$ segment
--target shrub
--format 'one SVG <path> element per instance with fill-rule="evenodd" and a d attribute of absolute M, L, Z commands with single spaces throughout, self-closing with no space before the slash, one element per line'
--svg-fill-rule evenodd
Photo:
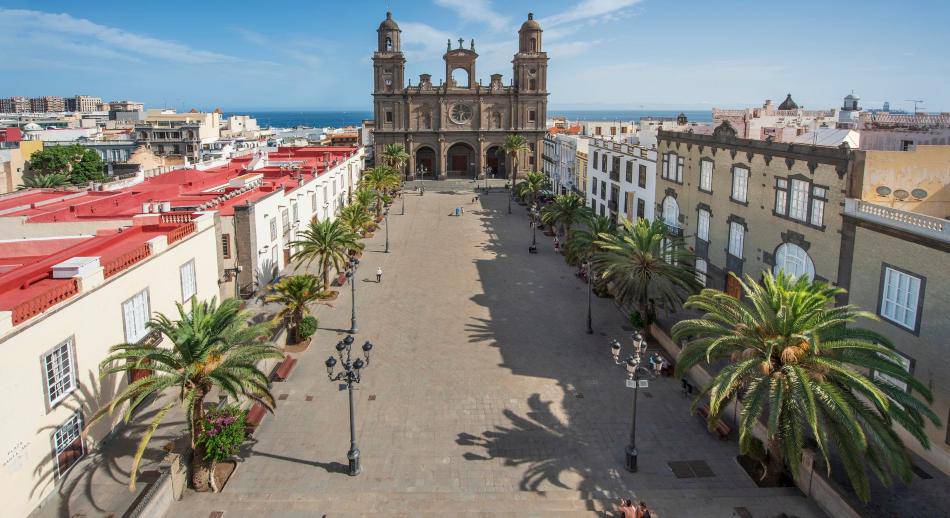
<path fill-rule="evenodd" d="M 308 317 L 303 318 L 298 326 L 298 335 L 301 340 L 304 340 L 312 336 L 316 331 L 318 327 L 318 323 L 317 319 L 311 316 L 306 316 Z"/>
<path fill-rule="evenodd" d="M 629 316 L 629 321 L 632 326 L 636 329 L 644 329 L 644 322 L 642 317 L 639 311 L 632 311 Z"/>
<path fill-rule="evenodd" d="M 246 412 L 234 405 L 230 405 L 219 409 L 210 410 L 205 416 L 201 424 L 201 429 L 196 442 L 204 447 L 204 460 L 222 461 L 236 454 L 245 440 Z"/>

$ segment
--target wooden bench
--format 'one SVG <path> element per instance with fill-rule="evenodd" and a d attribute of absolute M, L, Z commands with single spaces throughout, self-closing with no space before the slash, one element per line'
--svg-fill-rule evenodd
<path fill-rule="evenodd" d="M 710 410 L 708 406 L 704 404 L 698 406 L 696 412 L 703 420 L 707 427 L 708 430 L 716 435 L 721 439 L 726 439 L 731 431 L 730 427 L 720 419 L 717 419 L 713 429 L 708 429 L 708 421 Z"/>
<path fill-rule="evenodd" d="M 255 402 L 247 413 L 245 421 L 245 431 L 246 435 L 252 435 L 253 433 L 260 424 L 267 413 L 267 408 L 260 402 Z"/>
<path fill-rule="evenodd" d="M 297 359 L 292 357 L 288 353 L 281 362 L 277 364 L 271 377 L 271 380 L 275 382 L 284 382 L 290 374 L 297 363 Z"/>

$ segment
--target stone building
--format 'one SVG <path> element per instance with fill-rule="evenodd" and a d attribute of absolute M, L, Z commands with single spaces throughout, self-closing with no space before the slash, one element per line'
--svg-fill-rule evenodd
<path fill-rule="evenodd" d="M 622 218 L 634 223 L 640 218 L 653 219 L 656 183 L 657 151 L 633 144 L 612 141 L 608 138 L 592 138 L 589 143 L 590 159 L 587 172 L 590 184 L 585 184 L 586 203 L 596 215 L 608 217 L 615 222 Z"/>
<path fill-rule="evenodd" d="M 685 236 L 697 255 L 696 268 L 706 286 L 721 289 L 736 296 L 740 293 L 738 283 L 727 273 L 732 272 L 741 277 L 747 273 L 757 278 L 763 270 L 779 270 L 837 283 L 841 269 L 851 265 L 841 265 L 841 210 L 848 187 L 849 175 L 854 166 L 853 153 L 849 148 L 823 147 L 740 138 L 726 121 L 711 135 L 660 131 L 658 138 L 657 176 L 655 194 L 656 209 L 673 234 Z"/>
<path fill-rule="evenodd" d="M 539 168 L 545 129 L 548 90 L 546 84 L 548 56 L 542 50 L 542 29 L 531 13 L 519 29 L 519 48 L 513 59 L 513 79 L 505 86 L 501 74 L 492 74 L 489 85 L 477 80 L 475 43 L 473 39 L 465 49 L 463 39 L 459 39 L 457 48 L 449 41 L 443 58 L 445 62 L 445 80 L 435 85 L 430 74 L 421 74 L 416 86 L 404 78 L 406 60 L 401 49 L 401 30 L 389 12 L 378 28 L 378 48 L 373 57 L 374 71 L 374 155 L 379 156 L 387 144 L 402 144 L 410 155 L 406 175 L 411 178 L 422 172 L 425 178 L 483 178 L 489 171 L 497 177 L 508 176 L 513 161 L 501 151 L 506 135 L 519 134 L 527 140 L 530 150 L 517 157 L 516 175 Z"/>

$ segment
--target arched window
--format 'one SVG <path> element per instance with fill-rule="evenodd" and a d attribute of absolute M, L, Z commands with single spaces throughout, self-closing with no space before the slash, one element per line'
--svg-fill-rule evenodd
<path fill-rule="evenodd" d="M 468 70 L 464 68 L 457 68 L 451 71 L 451 76 L 454 86 L 461 88 L 470 88 L 470 78 Z"/>
<path fill-rule="evenodd" d="M 664 200 L 663 205 L 663 220 L 668 225 L 678 227 L 679 225 L 679 212 L 677 200 L 671 196 L 667 196 Z"/>
<path fill-rule="evenodd" d="M 393 47 L 392 43 L 392 39 L 388 36 L 385 41 L 385 50 L 387 51 L 391 51 Z"/>
<path fill-rule="evenodd" d="M 805 250 L 799 246 L 792 243 L 785 243 L 777 248 L 775 255 L 775 265 L 772 271 L 776 274 L 782 271 L 791 276 L 798 277 L 803 275 L 810 280 L 815 277 L 815 271 L 813 262 Z"/>
<path fill-rule="evenodd" d="M 537 42 L 536 38 L 531 37 L 529 41 L 529 52 L 533 52 L 531 53 L 537 52 Z"/>
<path fill-rule="evenodd" d="M 537 88 L 537 84 L 536 79 L 532 78 L 530 79 L 529 80 L 529 90 L 536 90 Z"/>

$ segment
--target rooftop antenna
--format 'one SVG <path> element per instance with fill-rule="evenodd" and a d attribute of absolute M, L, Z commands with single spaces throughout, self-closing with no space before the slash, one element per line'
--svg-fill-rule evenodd
<path fill-rule="evenodd" d="M 914 113 L 915 115 L 919 113 L 918 110 L 918 104 L 922 104 L 925 100 L 913 100 L 909 99 L 904 101 L 909 102 L 913 102 L 914 104 Z"/>

